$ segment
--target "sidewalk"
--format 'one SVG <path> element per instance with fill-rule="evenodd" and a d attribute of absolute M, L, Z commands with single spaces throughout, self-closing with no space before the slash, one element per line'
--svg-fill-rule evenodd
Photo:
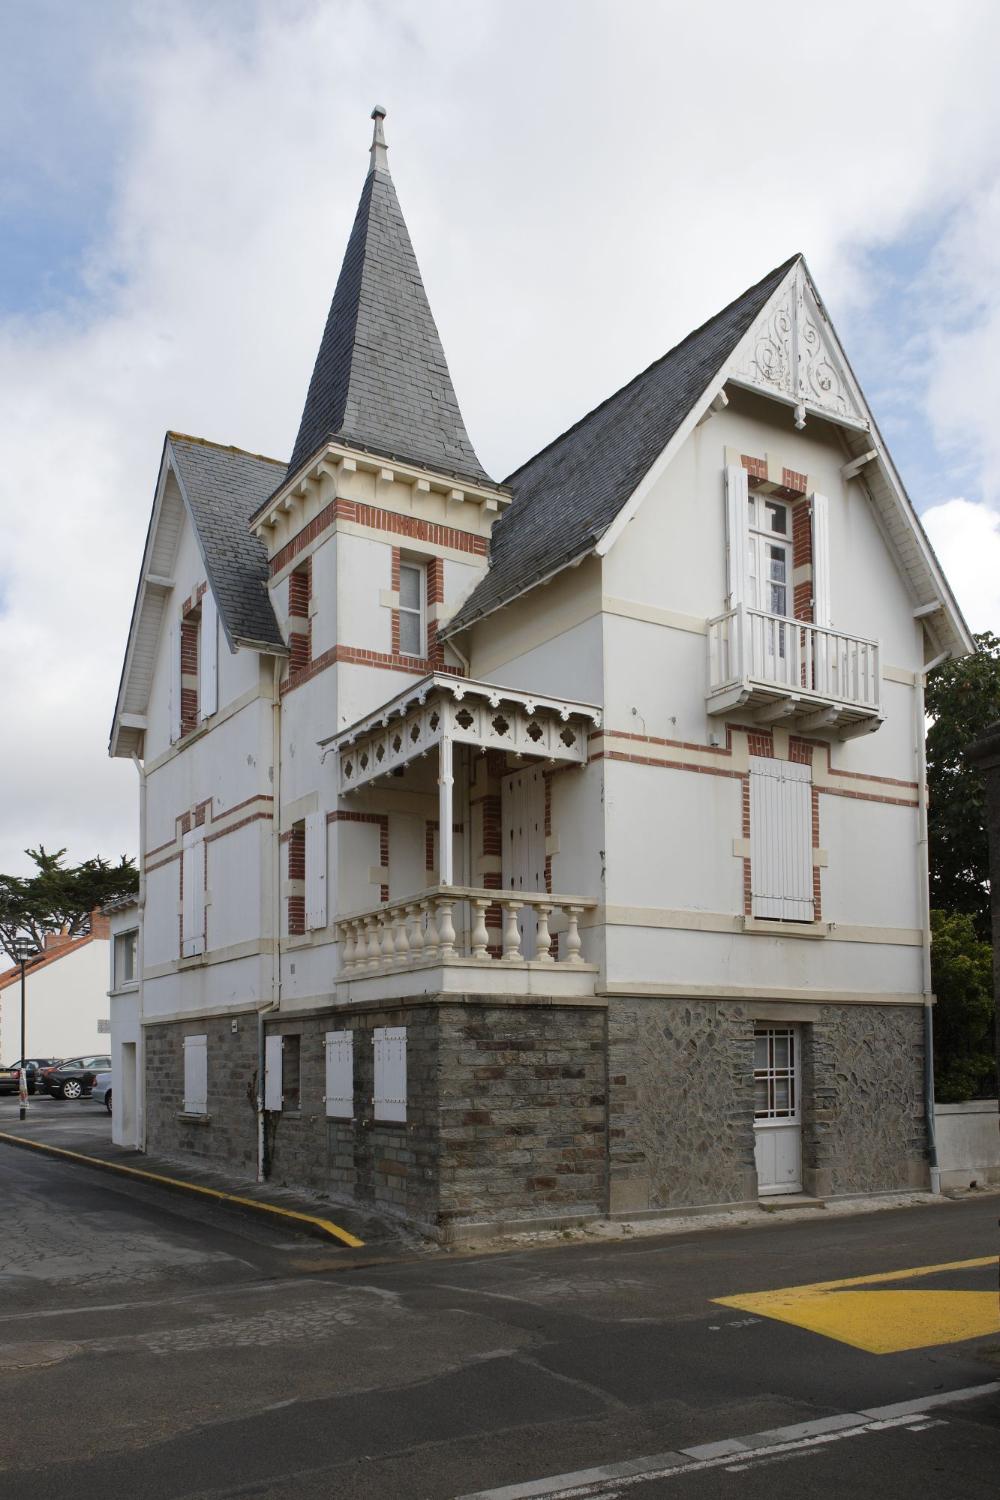
<path fill-rule="evenodd" d="M 389 1258 L 432 1248 L 429 1243 L 391 1219 L 309 1193 L 287 1189 L 271 1183 L 260 1184 L 182 1159 L 145 1153 L 113 1144 L 110 1137 L 110 1120 L 103 1108 L 86 1100 L 76 1102 L 31 1098 L 27 1120 L 21 1123 L 16 1099 L 0 1099 L 0 1149 L 37 1150 L 90 1171 L 104 1170 L 167 1191 L 192 1195 L 234 1212 L 259 1215 L 277 1227 L 321 1239 L 329 1250 L 337 1250 L 353 1258 Z"/>

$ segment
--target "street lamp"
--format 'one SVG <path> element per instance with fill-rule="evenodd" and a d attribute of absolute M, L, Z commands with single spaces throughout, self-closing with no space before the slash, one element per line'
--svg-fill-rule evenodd
<path fill-rule="evenodd" d="M 21 988 L 21 1063 L 19 1083 L 19 1092 L 20 1106 L 19 1117 L 21 1121 L 25 1121 L 27 1113 L 26 1033 L 26 1005 L 25 972 L 27 964 L 36 956 L 37 949 L 29 937 L 16 937 L 13 945 L 15 957 L 20 966 Z"/>

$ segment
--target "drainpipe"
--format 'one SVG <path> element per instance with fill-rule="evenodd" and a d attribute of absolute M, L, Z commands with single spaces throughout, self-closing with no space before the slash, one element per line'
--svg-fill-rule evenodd
<path fill-rule="evenodd" d="M 257 1183 L 265 1181 L 265 1016 L 279 1011 L 281 998 L 281 895 L 280 842 L 281 792 L 281 704 L 280 681 L 284 659 L 275 656 L 272 661 L 272 779 L 271 894 L 272 939 L 271 999 L 257 1008 L 258 1055 L 256 1113 L 257 1119 Z"/>
<path fill-rule="evenodd" d="M 926 675 L 948 658 L 950 652 L 944 652 L 927 664 L 917 675 L 914 699 L 914 727 L 917 751 L 918 808 L 918 880 L 923 940 L 922 968 L 924 1055 L 924 1102 L 931 1190 L 935 1194 L 940 1194 L 940 1172 L 937 1153 L 934 1086 L 933 988 L 932 984 L 928 844 L 925 697 Z"/>
<path fill-rule="evenodd" d="M 145 855 L 147 838 L 146 834 L 147 816 L 147 783 L 145 769 L 139 757 L 133 751 L 131 758 L 139 777 L 139 884 L 137 901 L 140 915 L 136 962 L 138 971 L 137 1014 L 135 1128 L 136 1148 L 144 1153 L 146 1145 L 146 1128 L 143 1019 L 144 1013 L 144 934 L 146 891 Z"/>

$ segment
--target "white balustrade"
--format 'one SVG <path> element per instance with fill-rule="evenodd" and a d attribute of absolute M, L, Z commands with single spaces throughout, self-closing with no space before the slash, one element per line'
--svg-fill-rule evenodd
<path fill-rule="evenodd" d="M 806 622 L 741 605 L 708 622 L 709 694 L 715 694 L 743 683 L 761 683 L 877 713 L 879 709 L 880 679 L 878 642 Z"/>
<path fill-rule="evenodd" d="M 583 963 L 579 917 L 598 903 L 582 897 L 560 897 L 547 894 L 449 886 L 435 888 L 414 899 L 385 903 L 372 911 L 343 918 L 337 924 L 341 942 L 341 973 L 358 975 L 409 968 L 431 962 L 446 963 L 457 958 L 469 958 L 477 962 L 519 964 L 531 961 L 563 968 Z M 488 913 L 499 906 L 502 925 L 498 928 L 487 926 Z M 554 958 L 551 922 L 556 921 L 560 958 Z M 456 908 L 461 914 L 460 931 L 456 929 Z"/>

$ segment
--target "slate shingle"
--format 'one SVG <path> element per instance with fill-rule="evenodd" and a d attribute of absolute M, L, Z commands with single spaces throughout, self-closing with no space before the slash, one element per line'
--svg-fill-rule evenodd
<path fill-rule="evenodd" d="M 192 515 L 205 561 L 208 577 L 229 642 L 282 650 L 286 647 L 273 610 L 268 589 L 268 560 L 265 545 L 249 531 L 249 520 L 283 478 L 285 463 L 173 433 L 167 435 L 175 470 Z"/>
<path fill-rule="evenodd" d="M 488 572 L 440 635 L 447 636 L 466 627 L 589 549 L 610 525 L 716 373 L 720 369 L 799 256 L 795 254 L 555 440 L 503 482 L 513 490 L 513 504 L 492 528 Z"/>
<path fill-rule="evenodd" d="M 372 170 L 366 179 L 318 354 L 287 474 L 292 475 L 330 440 L 337 440 L 487 486 L 493 483 L 480 464 L 467 433 L 392 180 L 386 171 Z"/>

